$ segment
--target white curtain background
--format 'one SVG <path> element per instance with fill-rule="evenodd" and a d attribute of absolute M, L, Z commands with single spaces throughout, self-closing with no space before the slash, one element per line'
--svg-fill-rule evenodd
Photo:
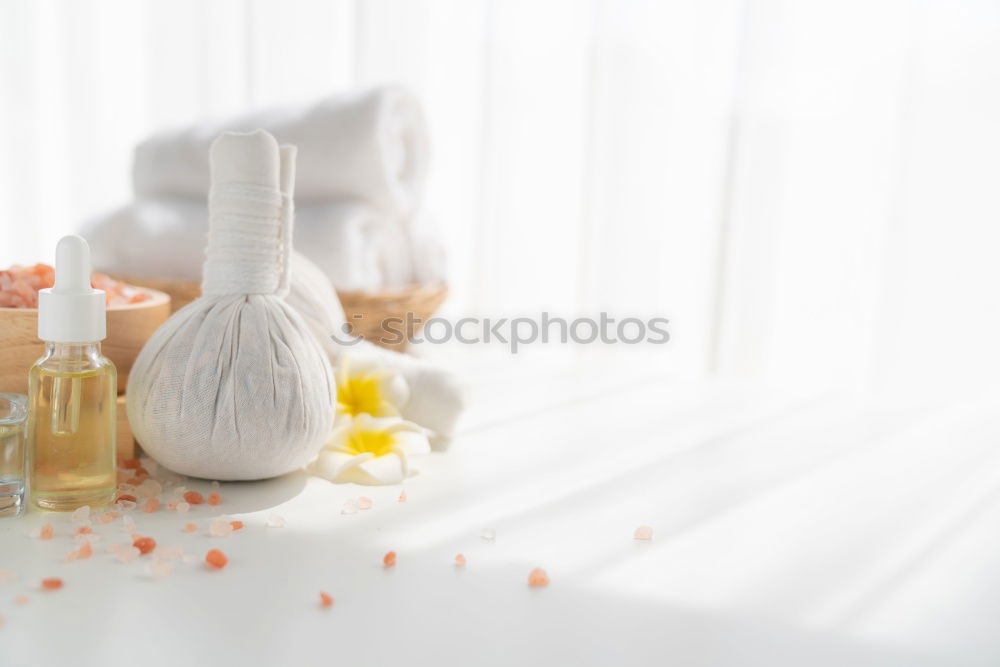
<path fill-rule="evenodd" d="M 670 317 L 673 340 L 669 347 L 677 372 L 719 374 L 812 385 L 880 389 L 898 386 L 962 392 L 992 382 L 1000 373 L 1000 320 L 994 296 L 1000 283 L 1000 4 L 992 1 L 810 0 L 67 0 L 1 1 L 0 6 L 0 219 L 3 225 L 0 264 L 49 260 L 55 240 L 87 218 L 129 201 L 131 148 L 140 138 L 160 128 L 383 82 L 405 82 L 421 96 L 429 112 L 434 150 L 428 207 L 449 248 L 453 295 L 448 312 L 467 314 L 595 313 Z"/>

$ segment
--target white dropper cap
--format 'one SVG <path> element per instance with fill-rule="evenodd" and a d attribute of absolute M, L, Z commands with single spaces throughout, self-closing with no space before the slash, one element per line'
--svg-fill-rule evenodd
<path fill-rule="evenodd" d="M 90 250 L 86 240 L 76 235 L 63 236 L 56 245 L 55 286 L 39 290 L 38 335 L 43 341 L 62 343 L 88 343 L 103 340 L 106 336 L 106 315 L 105 292 L 91 287 L 91 273 Z"/>

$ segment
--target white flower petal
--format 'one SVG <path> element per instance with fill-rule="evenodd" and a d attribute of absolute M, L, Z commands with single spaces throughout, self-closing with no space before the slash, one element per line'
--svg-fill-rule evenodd
<path fill-rule="evenodd" d="M 407 455 L 416 455 L 429 453 L 431 451 L 427 435 L 419 431 L 403 430 L 394 430 L 393 436 L 395 440 L 395 447 Z"/>
<path fill-rule="evenodd" d="M 373 481 L 370 483 L 381 484 L 395 484 L 401 482 L 405 476 L 406 468 L 404 459 L 399 454 L 393 453 L 362 462 L 358 467 L 370 476 Z"/>
<path fill-rule="evenodd" d="M 364 453 L 354 456 L 338 451 L 322 451 L 313 466 L 315 473 L 331 481 L 341 481 L 346 471 L 357 468 L 361 464 L 373 457 L 372 453 Z"/>

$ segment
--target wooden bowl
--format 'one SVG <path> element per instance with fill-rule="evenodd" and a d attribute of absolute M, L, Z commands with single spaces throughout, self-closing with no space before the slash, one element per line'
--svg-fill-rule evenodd
<path fill-rule="evenodd" d="M 169 295 L 160 291 L 139 287 L 151 297 L 140 303 L 108 307 L 107 336 L 102 343 L 102 352 L 116 364 L 118 376 L 118 393 L 124 392 L 129 372 L 139 351 L 152 334 L 169 316 L 171 312 Z M 0 392 L 27 393 L 28 370 L 44 353 L 44 343 L 37 338 L 37 309 L 19 308 L 0 308 Z"/>

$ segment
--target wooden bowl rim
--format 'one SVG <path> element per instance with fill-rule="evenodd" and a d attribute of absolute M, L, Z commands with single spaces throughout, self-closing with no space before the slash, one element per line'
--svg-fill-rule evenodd
<path fill-rule="evenodd" d="M 150 295 L 151 298 L 141 302 L 128 304 L 121 304 L 108 307 L 107 311 L 122 311 L 135 310 L 169 304 L 171 299 L 170 295 L 162 291 L 141 286 L 129 285 L 134 288 Z M 4 307 L 0 307 L 0 313 L 5 312 L 37 313 L 38 308 Z"/>

